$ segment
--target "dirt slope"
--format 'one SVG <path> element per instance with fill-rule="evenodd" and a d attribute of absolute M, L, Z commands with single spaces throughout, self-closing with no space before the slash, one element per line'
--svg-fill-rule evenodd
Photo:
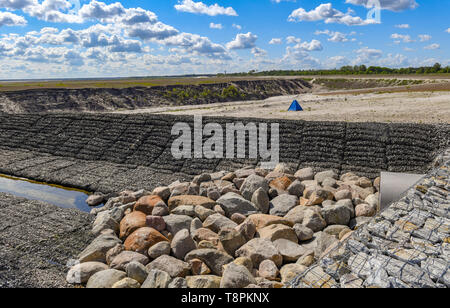
<path fill-rule="evenodd" d="M 77 111 L 87 112 L 121 110 L 128 110 L 148 107 L 163 106 L 176 106 L 196 104 L 208 104 L 212 103 L 262 99 L 274 96 L 297 94 L 309 92 L 312 86 L 307 82 L 301 79 L 294 79 L 290 80 L 269 80 L 237 81 L 229 83 L 194 85 L 186 85 L 151 87 L 138 87 L 119 89 L 96 89 L 92 88 L 80 89 L 50 89 L 0 92 L 0 112 L 11 113 L 60 112 Z"/>

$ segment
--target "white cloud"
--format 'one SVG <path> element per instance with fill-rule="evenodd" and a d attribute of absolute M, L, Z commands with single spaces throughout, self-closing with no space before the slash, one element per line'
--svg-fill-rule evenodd
<path fill-rule="evenodd" d="M 450 28 L 449 28 L 444 32 L 450 33 Z"/>
<path fill-rule="evenodd" d="M 233 24 L 232 27 L 238 30 L 241 30 L 242 28 L 242 26 L 237 24 Z"/>
<path fill-rule="evenodd" d="M 377 65 L 382 66 L 393 67 L 398 68 L 403 67 L 407 67 L 411 66 L 410 58 L 401 54 L 388 54 L 386 57 L 378 60 Z"/>
<path fill-rule="evenodd" d="M 346 34 L 336 31 L 325 30 L 323 31 L 317 31 L 316 30 L 315 35 L 319 35 L 323 34 L 329 36 L 329 37 L 328 41 L 335 42 L 347 42 L 351 40 L 347 37 L 350 35 L 354 35 L 353 31 L 351 34 Z"/>
<path fill-rule="evenodd" d="M 32 3 L 23 7 L 23 12 L 29 15 L 38 19 L 50 22 L 67 23 L 81 23 L 85 20 L 81 16 L 76 13 L 69 12 L 73 8 L 73 3 L 67 0 L 46 0 L 41 3 L 40 4 L 37 0 L 33 0 Z"/>
<path fill-rule="evenodd" d="M 396 28 L 405 29 L 409 29 L 410 27 L 410 25 L 408 24 L 398 24 L 400 25 L 395 25 Z"/>
<path fill-rule="evenodd" d="M 188 33 L 181 33 L 177 35 L 169 37 L 161 42 L 163 44 L 167 46 L 175 46 L 179 47 L 178 51 L 186 53 L 190 53 L 199 54 L 205 55 L 209 57 L 216 57 L 224 59 L 231 59 L 227 51 L 222 45 L 213 43 L 207 37 L 203 37 L 199 35 Z"/>
<path fill-rule="evenodd" d="M 22 26 L 27 24 L 27 21 L 21 16 L 8 12 L 0 12 L 0 27 L 5 26 Z"/>
<path fill-rule="evenodd" d="M 125 9 L 125 13 L 123 14 L 117 14 L 119 15 L 112 19 L 114 20 L 108 20 L 115 23 L 122 23 L 126 25 L 133 25 L 147 23 L 153 23 L 157 22 L 157 18 L 156 14 L 150 11 L 145 10 L 141 8 L 131 8 L 129 9 Z"/>
<path fill-rule="evenodd" d="M 173 27 L 160 22 L 153 24 L 149 24 L 139 25 L 135 27 L 132 27 L 126 30 L 127 35 L 131 37 L 136 37 L 141 39 L 145 41 L 153 39 L 162 40 L 172 36 L 176 35 L 180 32 Z"/>
<path fill-rule="evenodd" d="M 219 5 L 217 3 L 209 6 L 200 1 L 201 2 L 195 2 L 192 0 L 183 0 L 178 4 L 174 6 L 177 11 L 192 13 L 197 14 L 203 14 L 211 16 L 223 15 L 234 16 L 238 16 L 235 10 L 231 7 L 226 8 Z"/>
<path fill-rule="evenodd" d="M 286 53 L 282 59 L 282 63 L 291 66 L 289 67 L 296 66 L 300 66 L 300 69 L 307 69 L 318 68 L 321 64 L 319 60 L 315 58 L 310 56 L 310 54 L 302 48 L 301 48 L 299 44 L 295 46 L 288 46 L 286 49 Z"/>
<path fill-rule="evenodd" d="M 360 63 L 369 64 L 374 64 L 376 60 L 380 59 L 382 57 L 383 53 L 381 50 L 373 49 L 366 47 L 364 47 L 360 49 L 355 51 L 357 55 L 356 60 L 355 58 L 354 64 L 362 64 Z"/>
<path fill-rule="evenodd" d="M 321 42 L 313 39 L 311 42 L 306 42 L 300 43 L 297 45 L 293 47 L 296 48 L 300 50 L 309 51 L 319 51 L 323 50 L 323 48 Z"/>
<path fill-rule="evenodd" d="M 329 68 L 339 68 L 341 67 L 349 64 L 349 60 L 346 57 L 342 56 L 335 56 L 333 57 L 329 57 L 326 61 L 326 66 Z"/>
<path fill-rule="evenodd" d="M 395 33 L 391 35 L 391 38 L 396 40 L 396 43 L 404 42 L 405 43 L 410 43 L 415 42 L 411 37 L 410 35 L 404 35 L 396 33 Z"/>
<path fill-rule="evenodd" d="M 293 36 L 288 36 L 286 39 L 287 44 L 298 44 L 302 41 L 301 40 L 300 38 L 297 38 Z"/>
<path fill-rule="evenodd" d="M 5 8 L 13 10 L 19 10 L 24 8 L 34 3 L 36 1 L 32 0 L 0 0 L 0 8 Z"/>
<path fill-rule="evenodd" d="M 432 38 L 432 36 L 424 34 L 423 34 L 419 35 L 419 37 L 421 42 L 425 42 L 431 40 Z"/>
<path fill-rule="evenodd" d="M 78 5 L 72 0 L 45 0 L 41 2 L 37 0 L 0 0 L 0 5 L 13 10 L 21 8 L 25 13 L 35 18 L 49 22 L 62 23 L 82 23 L 89 20 L 93 21 L 98 20 L 102 22 L 115 23 L 133 24 L 149 22 L 155 22 L 157 18 L 153 12 L 147 11 L 141 8 L 135 8 L 125 9 L 119 1 L 108 5 L 103 2 L 93 0 L 88 3 L 83 5 L 78 11 L 73 9 Z"/>
<path fill-rule="evenodd" d="M 398 11 L 402 11 L 408 9 L 414 9 L 418 7 L 419 6 L 415 0 L 379 0 L 380 5 L 382 9 L 385 9 L 398 12 Z M 361 5 L 370 8 L 374 6 L 374 1 L 368 0 L 346 0 L 346 3 L 348 3 L 356 5 Z"/>
<path fill-rule="evenodd" d="M 216 24 L 212 22 L 211 22 L 209 26 L 211 29 L 223 29 L 223 25 L 219 23 L 220 24 Z"/>
<path fill-rule="evenodd" d="M 435 50 L 440 48 L 440 45 L 435 43 L 430 45 L 429 45 L 425 47 L 424 48 L 424 49 L 429 50 Z"/>
<path fill-rule="evenodd" d="M 256 57 L 263 57 L 267 55 L 267 51 L 257 47 L 253 47 L 251 53 L 252 51 L 252 54 Z"/>
<path fill-rule="evenodd" d="M 7 57 L 9 62 L 26 64 L 27 71 L 32 71 L 31 67 L 26 63 L 34 63 L 35 73 L 43 69 L 36 66 L 46 63 L 45 71 L 49 74 L 60 72 L 70 72 L 69 67 L 78 67 L 83 74 L 98 74 L 98 72 L 121 74 L 132 71 L 133 67 L 137 70 L 143 69 L 140 60 L 148 59 L 149 53 L 154 51 L 147 43 L 157 44 L 161 47 L 170 47 L 168 55 L 162 54 L 152 58 L 152 63 L 156 63 L 156 59 L 161 59 L 161 66 L 181 64 L 191 68 L 201 64 L 207 67 L 213 63 L 223 65 L 232 58 L 229 52 L 224 46 L 212 42 L 209 38 L 189 33 L 183 33 L 171 26 L 160 22 L 155 13 L 139 8 L 125 8 L 118 2 L 109 5 L 96 1 L 92 1 L 77 12 L 61 11 L 61 15 L 47 15 L 66 5 L 66 0 L 45 0 L 39 7 L 27 6 L 34 9 L 33 13 L 37 18 L 56 20 L 55 16 L 64 21 L 68 21 L 68 14 L 71 21 L 101 21 L 85 29 L 75 30 L 68 28 L 60 30 L 54 27 L 45 27 L 38 31 L 31 31 L 23 35 L 10 33 L 0 36 L 0 56 Z M 35 8 L 45 7 L 49 10 L 43 13 Z M 264 50 L 255 50 L 255 54 L 263 55 Z M 10 17 L 15 14 L 0 12 L 0 14 Z M 2 74 L 6 74 L 1 58 Z M 93 71 L 91 67 L 96 67 L 99 71 Z M 160 74 L 167 74 L 163 69 Z M 179 69 L 184 70 L 188 68 L 184 67 Z"/>
<path fill-rule="evenodd" d="M 321 4 L 313 10 L 307 12 L 304 8 L 300 8 L 292 12 L 290 16 L 288 17 L 288 21 L 292 22 L 313 21 L 319 21 L 324 20 L 326 24 L 333 23 L 344 24 L 350 26 L 363 25 L 367 25 L 376 23 L 376 21 L 372 19 L 364 20 L 356 16 L 352 16 L 353 11 L 349 10 L 346 14 L 340 11 L 333 8 L 331 3 L 327 3 L 325 4 Z"/>
<path fill-rule="evenodd" d="M 269 43 L 269 44 L 274 45 L 278 45 L 282 44 L 282 39 L 280 38 L 272 38 L 270 42 Z"/>
<path fill-rule="evenodd" d="M 81 17 L 85 19 L 111 20 L 112 18 L 123 15 L 126 13 L 125 9 L 120 2 L 116 2 L 109 5 L 102 2 L 99 2 L 94 0 L 88 4 L 84 5 L 78 12 Z"/>
<path fill-rule="evenodd" d="M 256 47 L 255 44 L 258 37 L 250 32 L 246 33 L 248 34 L 237 34 L 234 40 L 226 44 L 227 48 L 230 49 L 248 49 Z"/>

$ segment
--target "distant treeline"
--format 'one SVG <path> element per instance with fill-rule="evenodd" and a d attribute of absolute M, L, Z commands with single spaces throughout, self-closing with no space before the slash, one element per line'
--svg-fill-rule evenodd
<path fill-rule="evenodd" d="M 226 76 L 285 76 L 306 75 L 352 75 L 375 74 L 426 74 L 446 74 L 450 73 L 450 66 L 443 67 L 438 62 L 434 66 L 428 67 L 421 67 L 397 68 L 399 69 L 385 67 L 371 66 L 367 67 L 366 65 L 354 66 L 344 66 L 339 69 L 319 70 L 280 70 L 264 71 L 258 72 L 254 70 L 248 72 L 227 74 Z M 219 74 L 216 76 L 225 76 L 224 74 Z"/>

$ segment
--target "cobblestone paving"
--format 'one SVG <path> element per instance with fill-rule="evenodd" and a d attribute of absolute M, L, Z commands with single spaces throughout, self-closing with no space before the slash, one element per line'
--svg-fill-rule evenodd
<path fill-rule="evenodd" d="M 440 159 L 443 163 L 431 172 L 405 194 L 401 199 L 368 223 L 352 234 L 348 240 L 341 243 L 319 261 L 319 264 L 294 280 L 291 286 L 298 287 L 410 287 L 416 288 L 431 287 L 449 288 L 450 284 L 450 271 L 449 267 L 450 253 L 450 150 L 447 150 Z"/>

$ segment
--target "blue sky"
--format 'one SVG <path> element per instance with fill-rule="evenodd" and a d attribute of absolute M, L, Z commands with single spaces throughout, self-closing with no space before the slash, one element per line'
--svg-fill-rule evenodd
<path fill-rule="evenodd" d="M 432 65 L 437 62 L 450 66 L 450 23 L 448 16 L 450 1 L 434 0 L 248 0 L 156 0 L 137 1 L 55 0 L 0 0 L 0 79 L 45 78 L 115 77 L 236 72 L 253 70 L 334 68 L 346 65 L 377 65 L 393 67 Z"/>

